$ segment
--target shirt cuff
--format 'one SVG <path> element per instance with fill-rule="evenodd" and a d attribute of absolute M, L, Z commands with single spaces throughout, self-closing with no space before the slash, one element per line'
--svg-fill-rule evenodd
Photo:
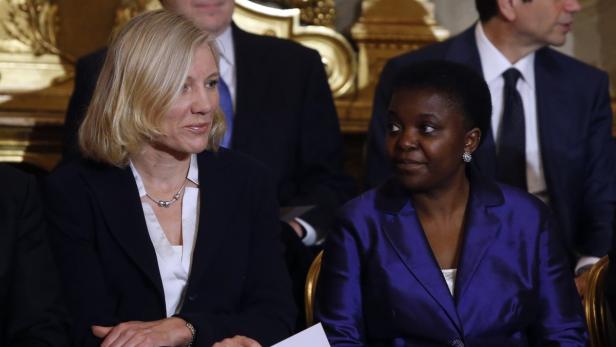
<path fill-rule="evenodd" d="M 302 239 L 302 243 L 307 246 L 311 246 L 315 244 L 317 241 L 317 234 L 315 229 L 309 224 L 305 221 L 299 218 L 294 218 L 295 221 L 299 223 L 302 227 L 304 229 L 305 233 L 304 237 Z"/>
<path fill-rule="evenodd" d="M 581 257 L 580 257 L 575 267 L 575 272 L 573 272 L 577 275 L 579 270 L 587 266 L 591 266 L 598 262 L 600 259 L 599 257 L 589 256 L 583 256 Z"/>

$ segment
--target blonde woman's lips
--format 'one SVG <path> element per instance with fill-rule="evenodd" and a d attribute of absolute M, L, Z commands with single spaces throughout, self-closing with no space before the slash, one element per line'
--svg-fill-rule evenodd
<path fill-rule="evenodd" d="M 185 127 L 186 128 L 190 131 L 194 133 L 201 134 L 208 132 L 210 127 L 210 123 L 200 123 L 196 124 L 192 124 Z"/>

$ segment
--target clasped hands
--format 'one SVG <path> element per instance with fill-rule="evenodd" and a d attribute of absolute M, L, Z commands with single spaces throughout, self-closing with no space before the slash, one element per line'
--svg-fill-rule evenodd
<path fill-rule="evenodd" d="M 94 335 L 102 339 L 101 347 L 149 347 L 172 346 L 186 346 L 192 341 L 192 334 L 183 319 L 176 317 L 171 317 L 165 319 L 154 321 L 145 322 L 139 321 L 131 321 L 122 323 L 112 327 L 96 326 L 92 326 L 92 331 Z M 215 343 L 212 347 L 262 347 L 259 343 L 252 339 L 242 336 L 236 336 Z"/>

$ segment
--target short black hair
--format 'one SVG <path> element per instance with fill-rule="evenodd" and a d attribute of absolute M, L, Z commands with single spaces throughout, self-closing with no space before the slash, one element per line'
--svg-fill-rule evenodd
<path fill-rule="evenodd" d="M 493 17 L 497 15 L 499 11 L 498 6 L 498 0 L 475 0 L 476 9 L 479 15 L 480 22 L 486 22 Z M 522 2 L 529 2 L 533 0 L 522 0 Z"/>
<path fill-rule="evenodd" d="M 394 80 L 392 94 L 400 90 L 434 91 L 447 98 L 451 105 L 461 112 L 466 129 L 478 128 L 481 132 L 481 143 L 486 136 L 491 126 L 491 119 L 492 107 L 490 91 L 482 76 L 468 66 L 443 60 L 428 60 L 407 65 L 398 72 Z"/>
<path fill-rule="evenodd" d="M 479 15 L 480 22 L 485 22 L 498 14 L 498 5 L 497 0 L 475 0 L 476 8 Z"/>

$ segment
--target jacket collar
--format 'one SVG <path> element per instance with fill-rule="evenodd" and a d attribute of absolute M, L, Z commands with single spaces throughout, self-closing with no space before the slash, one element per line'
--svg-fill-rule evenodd
<path fill-rule="evenodd" d="M 384 184 L 377 188 L 376 201 L 376 207 L 383 212 L 393 214 L 414 212 L 415 210 L 408 192 L 395 177 L 391 176 Z M 467 168 L 466 173 L 471 187 L 469 199 L 476 202 L 481 205 L 487 207 L 502 205 L 504 202 L 504 197 L 501 190 L 493 180 L 485 176 L 479 171 L 475 165 L 471 165 Z"/>

